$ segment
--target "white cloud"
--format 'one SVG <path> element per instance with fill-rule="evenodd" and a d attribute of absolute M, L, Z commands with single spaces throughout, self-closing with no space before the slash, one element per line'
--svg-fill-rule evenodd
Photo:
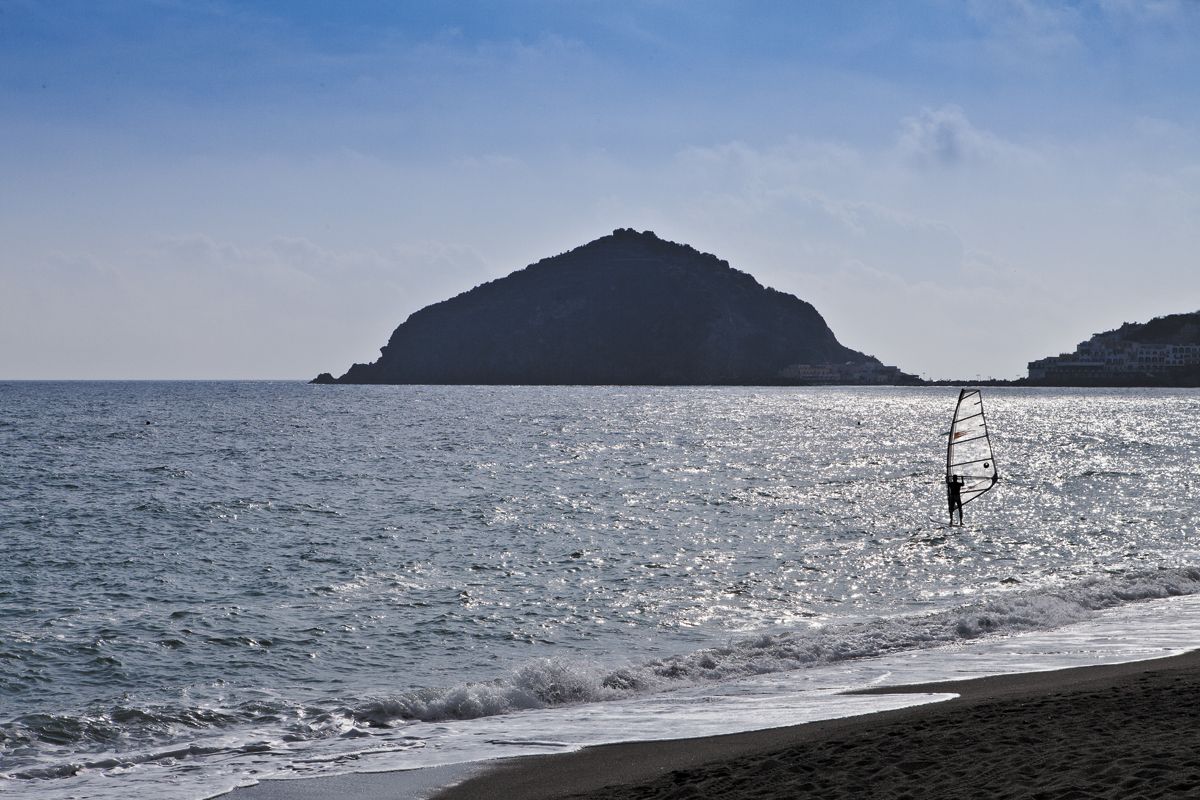
<path fill-rule="evenodd" d="M 1034 157 L 1030 151 L 973 125 L 959 106 L 948 105 L 937 109 L 924 108 L 917 116 L 906 118 L 896 147 L 902 158 L 917 166 L 953 167 L 991 161 L 1031 161 Z"/>

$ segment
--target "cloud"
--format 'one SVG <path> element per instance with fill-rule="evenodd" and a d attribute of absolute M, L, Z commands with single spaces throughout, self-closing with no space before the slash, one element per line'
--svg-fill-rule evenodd
<path fill-rule="evenodd" d="M 949 105 L 938 109 L 924 108 L 917 116 L 904 119 L 896 148 L 900 155 L 908 163 L 921 167 L 954 167 L 996 161 L 1030 160 L 1033 156 L 1030 151 L 974 126 L 959 106 Z"/>
<path fill-rule="evenodd" d="M 1178 309 L 1137 281 L 1134 268 L 1158 275 L 1169 274 L 1191 248 L 1179 224 L 1151 263 L 1144 236 L 1136 230 L 1164 230 L 1183 216 L 1169 207 L 1195 208 L 1183 193 L 1188 180 L 1176 171 L 1168 175 L 1182 193 L 1174 198 L 1131 180 L 1133 165 L 1120 157 L 1123 141 L 1019 144 L 974 124 L 962 107 L 926 108 L 899 121 L 893 144 L 874 147 L 793 137 L 774 145 L 756 146 L 743 141 L 681 149 L 667 174 L 655 178 L 656 187 L 687 196 L 686 213 L 676 197 L 674 225 L 658 232 L 715 252 L 772 286 L 812 301 L 844 343 L 907 369 L 937 377 L 981 373 L 1005 378 L 1024 375 L 1026 361 L 1048 354 L 1067 331 L 1112 325 L 1114 304 L 1157 308 L 1146 316 Z M 1175 302 L 1183 302 L 1196 280 L 1179 276 Z M 967 361 L 980 364 L 967 373 L 956 366 Z M 642 201 L 653 209 L 654 195 Z"/>
<path fill-rule="evenodd" d="M 883 200 L 868 199 L 881 183 L 900 179 L 889 160 L 837 142 L 808 142 L 793 138 L 778 147 L 756 148 L 740 142 L 709 148 L 687 148 L 677 156 L 678 167 L 684 171 L 683 181 L 705 187 L 693 200 L 692 211 L 707 218 L 706 226 L 759 231 L 764 241 L 780 241 L 780 230 L 787 248 L 795 255 L 801 242 L 809 260 L 823 259 L 829 268 L 841 263 L 857 262 L 900 274 L 927 276 L 947 274 L 962 260 L 963 244 L 954 229 L 943 221 L 918 214 Z"/>
<path fill-rule="evenodd" d="M 1043 2 L 1039 0 L 972 0 L 969 5 L 970 12 L 986 32 L 983 46 L 1003 63 L 1018 66 L 1032 59 L 1039 61 L 1077 54 L 1082 48 L 1079 32 L 1083 17 L 1079 7 L 1059 2 Z"/>
<path fill-rule="evenodd" d="M 776 146 L 756 147 L 744 142 L 682 149 L 672 166 L 682 187 L 696 186 L 683 236 L 694 245 L 710 248 L 764 283 L 814 303 L 843 343 L 906 369 L 942 376 L 953 371 L 949 355 L 1004 350 L 985 328 L 962 325 L 951 341 L 945 339 L 948 310 L 970 308 L 985 315 L 996 308 L 998 294 L 985 290 L 990 286 L 1019 291 L 1020 272 L 1004 270 L 1000 259 L 989 259 L 970 252 L 960 232 L 945 218 L 918 208 L 921 193 L 937 193 L 928 181 L 914 181 L 909 157 L 915 157 L 922 141 L 915 138 L 905 158 L 897 159 L 893 148 L 865 150 L 843 142 L 803 140 L 795 136 Z M 971 160 L 1009 152 L 1003 142 L 971 127 L 960 110 L 927 113 L 927 123 L 956 123 L 953 132 L 960 138 L 956 159 Z M 1004 374 L 1014 374 L 1021 363 L 1003 363 Z"/>

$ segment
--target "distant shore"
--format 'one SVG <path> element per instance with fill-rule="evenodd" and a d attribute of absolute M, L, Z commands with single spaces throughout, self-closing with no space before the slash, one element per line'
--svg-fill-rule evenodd
<path fill-rule="evenodd" d="M 1179 380 L 1175 379 L 1130 379 L 1124 382 L 1110 381 L 1080 382 L 1053 382 L 1044 380 L 1034 381 L 1027 378 L 1006 379 L 988 378 L 968 380 L 948 379 L 929 380 L 921 379 L 895 383 L 873 382 L 817 382 L 785 381 L 742 383 L 664 383 L 648 382 L 631 384 L 547 383 L 468 382 L 432 384 L 404 383 L 381 385 L 532 386 L 593 387 L 598 386 L 691 387 L 757 388 L 762 387 L 781 387 L 785 388 L 892 387 L 901 388 L 946 386 L 959 387 L 1068 388 L 1102 389 L 1137 388 L 1200 388 L 1200 379 Z M 326 385 L 365 385 L 361 384 L 342 384 L 327 373 L 322 373 L 317 379 L 309 380 L 309 384 Z"/>
<path fill-rule="evenodd" d="M 568 797 L 607 800 L 798 798 L 921 798 L 955 800 L 970 798 L 1179 798 L 1200 796 L 1200 730 L 1196 725 L 1200 696 L 1200 652 L 1147 661 L 886 689 L 890 692 L 956 692 L 955 700 L 851 718 L 778 729 L 689 740 L 608 745 L 561 755 L 531 757 L 502 762 L 435 796 L 439 800 L 545 800 Z"/>

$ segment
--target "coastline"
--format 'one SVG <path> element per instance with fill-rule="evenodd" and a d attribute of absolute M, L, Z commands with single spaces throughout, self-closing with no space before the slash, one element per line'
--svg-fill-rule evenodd
<path fill-rule="evenodd" d="M 1200 695 L 1200 650 L 1180 655 L 1142 661 L 867 690 L 864 694 L 956 692 L 956 699 L 872 714 L 775 729 L 694 739 L 604 745 L 564 754 L 518 758 L 498 762 L 435 795 L 436 800 L 544 800 L 571 797 L 617 800 L 668 798 L 882 798 L 1183 797 L 1200 795 L 1200 731 L 1195 726 Z"/>
<path fill-rule="evenodd" d="M 1196 725 L 1200 703 L 1200 651 L 1138 661 L 859 690 L 852 694 L 957 694 L 957 698 L 892 710 L 776 728 L 698 738 L 598 745 L 567 753 L 526 756 L 424 769 L 269 781 L 221 795 L 232 800 L 313 800 L 334 796 L 366 800 L 541 800 L 572 798 L 598 800 L 659 800 L 708 797 L 716 800 L 820 798 L 944 798 L 1167 798 L 1200 796 L 1200 729 Z"/>

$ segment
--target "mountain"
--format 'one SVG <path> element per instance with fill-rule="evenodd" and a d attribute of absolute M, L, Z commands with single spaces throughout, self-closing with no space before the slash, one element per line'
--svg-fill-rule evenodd
<path fill-rule="evenodd" d="M 1058 386 L 1200 386 L 1200 311 L 1159 317 L 1145 323 L 1124 323 L 1120 328 L 1096 334 L 1078 345 L 1074 351 L 1029 362 L 1028 384 Z"/>
<path fill-rule="evenodd" d="M 315 383 L 450 384 L 614 384 L 637 385 L 849 383 L 916 382 L 914 378 L 840 344 L 815 307 L 797 297 L 768 288 L 714 256 L 657 237 L 654 233 L 619 228 L 614 233 L 417 311 L 395 330 L 375 363 L 354 365 L 339 379 L 324 372 Z"/>

